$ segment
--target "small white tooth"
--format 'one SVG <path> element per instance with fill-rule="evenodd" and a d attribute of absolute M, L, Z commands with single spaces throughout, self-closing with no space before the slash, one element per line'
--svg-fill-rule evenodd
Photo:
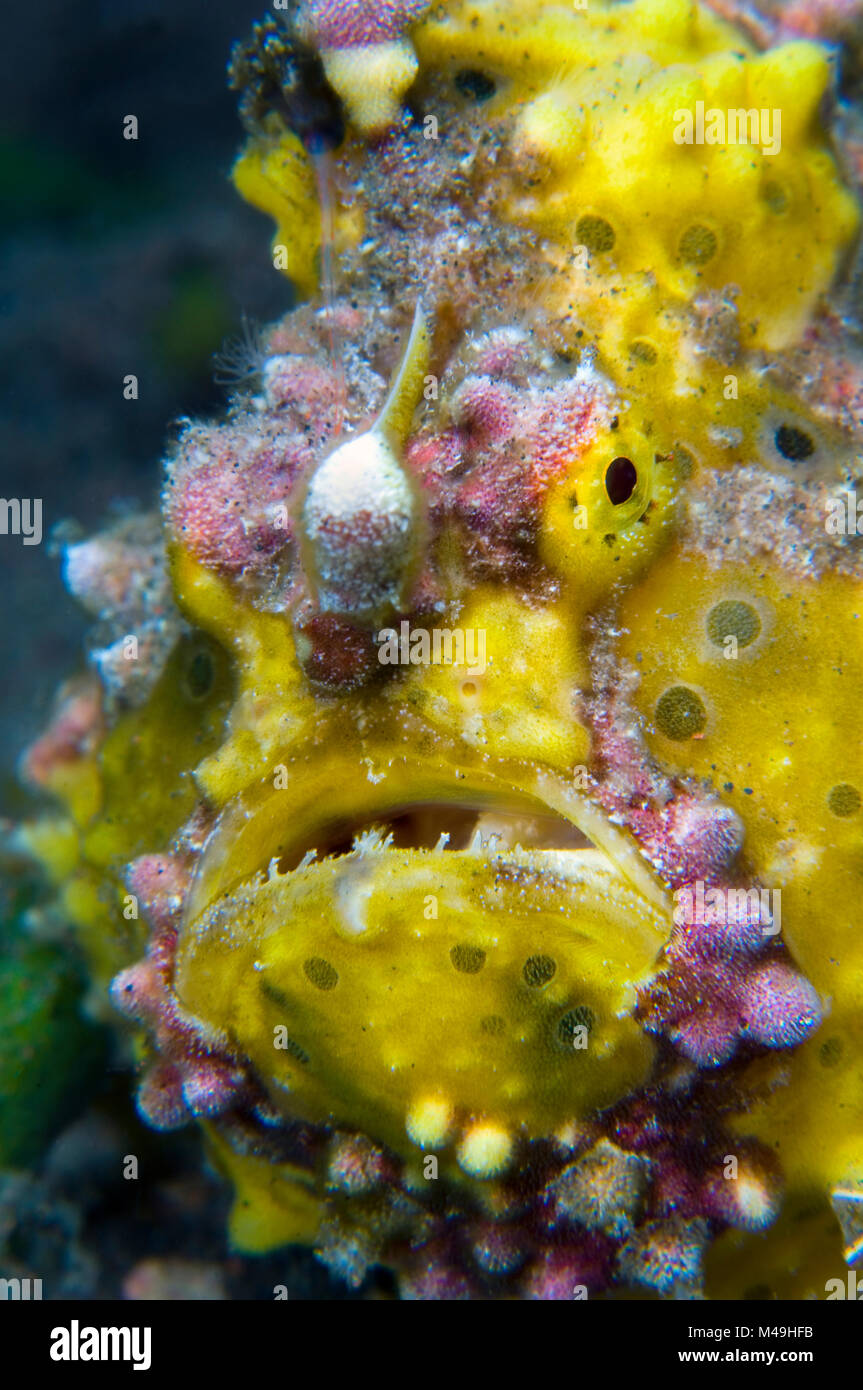
<path fill-rule="evenodd" d="M 316 848 L 314 848 L 307 851 L 297 867 L 297 872 L 301 871 L 309 867 L 314 862 L 317 857 L 318 852 Z"/>
<path fill-rule="evenodd" d="M 483 846 L 482 834 L 478 826 L 474 832 L 468 847 L 468 853 L 475 855 L 481 853 Z"/>
<path fill-rule="evenodd" d="M 391 830 L 385 833 L 383 827 L 375 826 L 359 833 L 354 839 L 352 849 L 354 853 L 364 855 L 382 852 L 392 848 L 393 834 Z"/>
<path fill-rule="evenodd" d="M 437 843 L 434 848 L 434 852 L 437 852 L 445 850 L 451 837 L 449 832 L 442 832 Z"/>
<path fill-rule="evenodd" d="M 274 856 L 269 862 L 267 869 L 267 881 L 270 882 L 280 877 L 278 866 L 279 864 L 279 856 Z"/>

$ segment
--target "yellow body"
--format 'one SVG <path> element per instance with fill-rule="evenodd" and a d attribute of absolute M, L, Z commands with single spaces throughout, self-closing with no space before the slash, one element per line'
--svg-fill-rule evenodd
<path fill-rule="evenodd" d="M 700 6 L 672 0 L 574 6 L 505 0 L 437 5 L 408 32 L 420 88 L 432 96 L 477 56 L 498 85 L 483 114 L 509 152 L 496 192 L 500 223 L 532 230 L 551 268 L 536 306 L 575 352 L 575 314 L 624 403 L 614 435 L 602 431 L 547 490 L 538 549 L 557 586 L 541 603 L 489 582 L 461 595 L 460 626 L 485 630 L 489 664 L 476 678 L 444 666 L 407 668 L 388 684 L 342 695 L 320 694 L 303 678 L 288 618 L 247 605 L 239 588 L 173 547 L 174 592 L 184 615 L 218 645 L 214 689 L 192 709 L 166 696 L 180 682 L 176 663 L 144 710 L 123 719 L 64 794 L 74 825 L 32 831 L 33 844 L 62 871 L 77 835 L 79 863 L 63 892 L 102 980 L 141 948 L 123 921 L 117 875 L 133 855 L 166 848 L 200 794 L 217 818 L 186 909 L 176 983 L 183 1005 L 229 1034 L 285 1113 L 360 1129 L 413 1162 L 437 1149 L 453 1182 L 481 1182 L 505 1171 L 518 1142 L 561 1132 L 646 1081 L 654 1047 L 632 1018 L 636 988 L 649 978 L 671 929 L 668 896 L 628 835 L 608 821 L 577 776 L 594 755 L 581 701 L 591 690 L 595 616 L 619 629 L 614 658 L 636 676 L 632 702 L 648 745 L 662 770 L 706 781 L 743 819 L 748 872 L 782 894 L 783 939 L 829 1009 L 820 1032 L 792 1055 L 752 1063 L 752 1092 L 742 1080 L 739 1132 L 758 1135 L 779 1155 L 788 1187 L 784 1216 L 764 1235 L 723 1237 L 711 1255 L 711 1293 L 734 1298 L 759 1285 L 777 1296 L 807 1297 L 842 1270 L 841 1238 L 827 1201 L 835 1185 L 863 1176 L 863 811 L 835 787 L 863 787 L 858 708 L 863 668 L 863 590 L 854 574 L 787 573 L 769 552 L 758 561 L 708 565 L 688 542 L 686 502 L 700 497 L 708 472 L 776 464 L 775 421 L 790 419 L 817 440 L 820 475 L 839 480 L 844 456 L 836 436 L 767 382 L 760 353 L 797 342 L 848 254 L 858 225 L 857 201 L 843 185 L 817 114 L 831 75 L 823 49 L 793 43 L 763 54 Z M 341 858 L 303 861 L 341 822 L 386 820 L 399 808 L 433 801 L 551 816 L 578 828 L 598 849 L 568 852 L 551 868 L 543 850 L 401 851 L 367 839 Z M 296 137 L 275 126 L 244 152 L 233 174 L 240 193 L 273 217 L 299 294 L 315 292 L 321 224 L 311 167 Z M 224 1150 L 223 1161 L 239 1192 L 232 1230 L 247 1249 L 314 1237 L 317 1207 L 304 1177 Z M 781 149 L 674 142 L 675 111 L 695 107 L 782 109 Z M 729 361 L 698 348 L 692 298 L 737 286 L 740 336 Z M 397 73 L 377 54 L 349 146 L 358 148 L 412 65 L 399 46 Z M 681 684 L 696 693 L 705 715 L 697 738 L 671 738 L 655 717 L 662 693 Z M 613 454 L 634 459 L 640 482 L 629 503 L 612 508 L 602 483 Z M 741 636 L 735 660 L 709 636 L 710 612 L 732 600 Z M 560 1019 L 586 1007 L 596 1031 L 585 1057 L 561 1035 Z M 355 247 L 361 237 L 361 194 L 337 215 L 338 245 Z M 329 62 L 352 102 L 360 55 Z M 532 987 L 524 973 L 537 957 L 555 961 L 554 979 Z M 574 923 L 561 912 L 573 892 L 583 915 Z"/>

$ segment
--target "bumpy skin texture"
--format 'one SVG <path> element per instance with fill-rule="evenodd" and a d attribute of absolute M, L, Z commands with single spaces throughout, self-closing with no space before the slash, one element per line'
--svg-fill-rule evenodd
<path fill-rule="evenodd" d="M 304 1240 L 354 1285 L 376 1261 L 395 1268 L 405 1298 L 570 1298 L 625 1286 L 644 1296 L 697 1296 L 769 1296 L 821 1296 L 851 1246 L 863 1167 L 860 1145 L 863 964 L 858 860 L 863 770 L 855 717 L 861 662 L 858 545 L 824 527 L 829 501 L 853 481 L 861 373 L 838 339 L 840 274 L 857 235 L 857 206 L 828 147 L 829 56 L 815 44 L 794 42 L 764 52 L 709 11 L 677 0 L 565 7 L 523 1 L 383 6 L 333 3 L 301 6 L 295 33 L 344 104 L 345 138 L 331 157 L 254 92 L 257 127 L 233 174 L 240 192 L 274 216 L 289 275 L 310 301 L 269 330 L 223 422 L 186 422 L 165 466 L 163 552 L 144 523 L 132 531 L 145 584 L 129 576 L 129 535 L 106 535 L 67 556 L 67 580 L 86 602 L 107 592 L 110 646 L 93 651 L 99 682 L 70 687 L 25 770 L 65 802 L 69 817 L 21 830 L 51 874 L 91 956 L 95 984 L 136 1027 L 142 1113 L 159 1128 L 197 1120 L 237 1193 L 231 1235 L 246 1250 Z M 675 144 L 675 111 L 704 106 L 782 109 L 782 147 Z M 324 308 L 316 292 L 322 227 L 316 188 L 330 180 L 339 296 Z M 483 635 L 482 659 L 435 660 L 431 634 Z M 124 620 L 147 635 L 145 670 L 124 682 L 119 636 Z"/>

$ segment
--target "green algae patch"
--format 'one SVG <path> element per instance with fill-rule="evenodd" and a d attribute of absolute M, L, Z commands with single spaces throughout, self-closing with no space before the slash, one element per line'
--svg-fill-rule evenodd
<path fill-rule="evenodd" d="M 81 980 L 58 950 L 50 946 L 21 944 L 0 958 L 0 1016 L 4 1020 L 0 1041 L 0 1166 L 23 1166 L 34 1162 L 60 1128 L 72 1119 L 97 1084 L 106 1062 L 105 1031 L 88 1021 L 81 1012 Z"/>

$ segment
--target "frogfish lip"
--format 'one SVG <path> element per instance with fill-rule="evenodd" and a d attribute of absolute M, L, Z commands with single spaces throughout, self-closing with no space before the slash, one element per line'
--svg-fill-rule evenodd
<path fill-rule="evenodd" d="M 342 756 L 300 758 L 277 765 L 272 776 L 247 788 L 224 808 L 205 844 L 185 905 L 184 925 L 192 923 L 212 902 L 276 863 L 282 872 L 293 870 L 309 853 L 338 853 L 367 828 L 394 829 L 393 841 L 402 847 L 431 847 L 442 837 L 455 849 L 475 830 L 486 840 L 495 834 L 499 842 L 579 854 L 591 847 L 601 850 L 619 877 L 661 913 L 670 914 L 670 897 L 629 835 L 613 824 L 599 805 L 561 774 L 533 764 L 476 757 L 468 766 L 398 753 L 346 762 Z"/>

